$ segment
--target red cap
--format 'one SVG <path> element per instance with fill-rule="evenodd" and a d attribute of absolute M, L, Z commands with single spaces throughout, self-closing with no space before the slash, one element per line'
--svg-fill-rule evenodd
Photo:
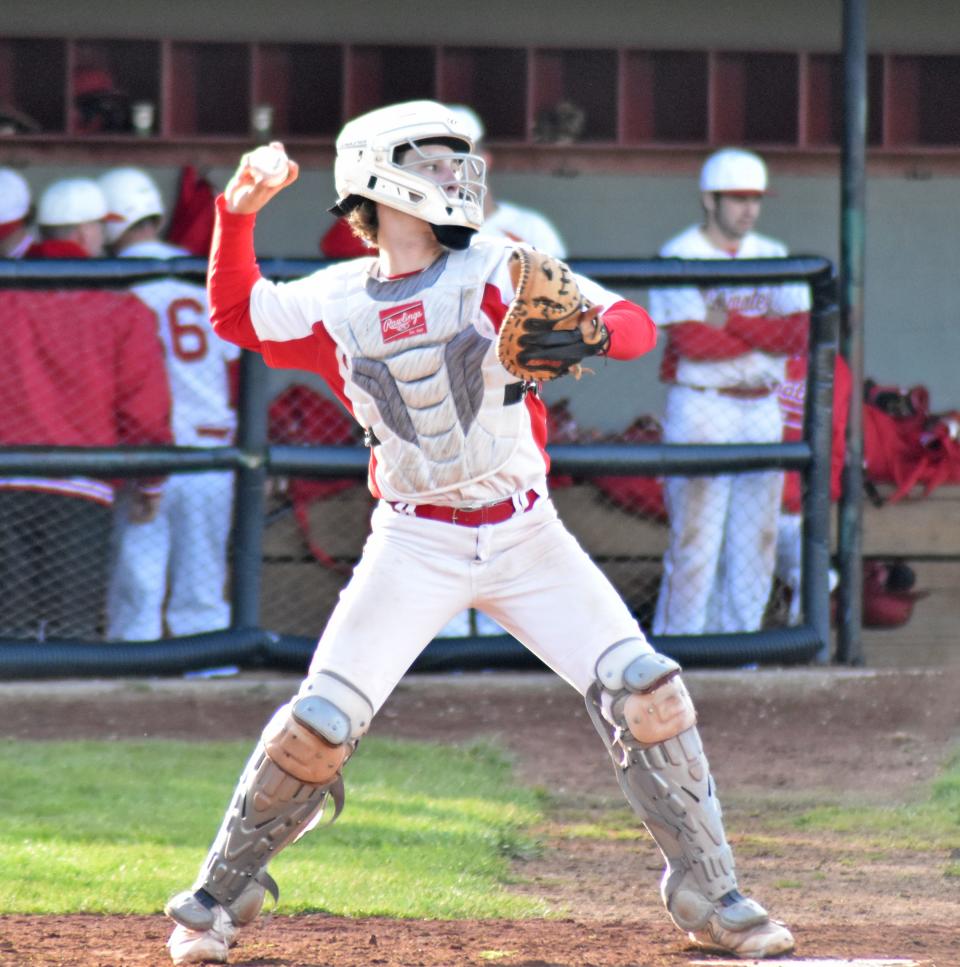
<path fill-rule="evenodd" d="M 25 225 L 25 219 L 18 219 L 13 221 L 4 223 L 0 223 L 0 241 L 3 241 L 16 231 Z"/>
<path fill-rule="evenodd" d="M 81 67 L 76 69 L 73 80 L 75 94 L 79 96 L 87 94 L 114 91 L 115 87 L 113 79 L 110 73 L 102 68 L 92 67 Z"/>

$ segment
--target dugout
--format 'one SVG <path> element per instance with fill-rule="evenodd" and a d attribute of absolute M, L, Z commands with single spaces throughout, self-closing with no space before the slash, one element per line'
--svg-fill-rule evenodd
<path fill-rule="evenodd" d="M 268 384 L 266 368 L 257 354 L 245 352 L 241 360 L 239 414 L 236 444 L 216 447 L 152 446 L 36 446 L 13 444 L 0 448 L 0 478 L 133 477 L 227 469 L 235 471 L 235 506 L 230 558 L 230 628 L 167 640 L 99 642 L 82 635 L 51 637 L 44 633 L 1 631 L 0 677 L 30 677 L 172 673 L 230 663 L 242 667 L 305 667 L 313 651 L 316 638 L 303 627 L 298 635 L 270 622 L 271 616 L 289 626 L 291 607 L 301 607 L 301 598 L 286 599 L 287 608 L 270 612 L 275 597 L 269 584 L 270 547 L 265 499 L 276 476 L 295 475 L 321 479 L 364 478 L 369 458 L 364 447 L 270 443 L 268 436 Z M 777 259 L 683 261 L 679 259 L 572 262 L 572 267 L 609 284 L 659 285 L 804 281 L 811 291 L 806 407 L 802 438 L 792 442 L 722 444 L 594 444 L 550 447 L 554 471 L 590 478 L 633 474 L 703 476 L 764 470 L 799 471 L 803 477 L 801 621 L 777 621 L 752 633 L 651 636 L 655 648 L 687 664 L 715 666 L 827 662 L 830 657 L 830 622 L 828 596 L 830 439 L 837 315 L 835 273 L 831 262 L 816 256 Z M 91 288 L 123 289 L 135 282 L 168 276 L 203 279 L 205 259 L 15 260 L 0 263 L 0 285 L 22 299 L 32 293 L 87 296 Z M 417 670 L 538 664 L 507 634 L 487 639 L 435 640 L 413 666 Z M 330 560 L 331 595 L 325 601 L 320 574 L 300 571 L 311 582 L 304 592 L 329 611 L 359 554 L 358 543 Z M 263 274 L 278 281 L 308 275 L 316 263 L 260 260 Z M 654 564 L 660 554 L 636 535 L 626 535 L 630 565 Z M 599 552 L 589 527 L 577 535 L 595 557 Z M 371 506 L 358 501 L 354 522 L 361 525 Z M 21 584 L 22 575 L 6 561 L 6 573 Z M 289 591 L 294 583 L 288 574 L 279 583 Z M 344 517 L 344 507 L 334 506 L 334 520 Z M 3 615 L 17 625 L 19 614 Z"/>
<path fill-rule="evenodd" d="M 839 261 L 841 0 L 814 0 L 809 4 L 747 0 L 721 9 L 693 1 L 590 4 L 533 2 L 518 8 L 498 0 L 450 18 L 435 0 L 416 4 L 416 15 L 385 0 L 363 5 L 285 0 L 268 8 L 245 0 L 198 6 L 176 0 L 162 8 L 139 0 L 123 4 L 94 0 L 78 18 L 57 2 L 4 3 L 0 18 L 0 104 L 12 114 L 0 139 L 0 163 L 21 167 L 35 191 L 65 173 L 96 174 L 104 165 L 135 164 L 147 167 L 172 198 L 182 164 L 196 164 L 222 187 L 241 152 L 252 145 L 251 110 L 261 103 L 275 103 L 275 131 L 305 165 L 302 188 L 318 200 L 314 208 L 303 204 L 304 191 L 281 199 L 262 219 L 258 240 L 264 255 L 311 257 L 330 219 L 331 142 L 343 117 L 387 99 L 423 96 L 474 102 L 487 117 L 498 194 L 547 212 L 568 241 L 571 257 L 648 257 L 668 237 L 699 216 L 694 174 L 712 146 L 741 142 L 767 157 L 777 192 L 764 211 L 759 229 L 786 241 L 792 249 Z M 928 385 L 936 406 L 956 406 L 953 361 L 960 356 L 960 329 L 953 325 L 953 255 L 960 242 L 955 212 L 960 164 L 960 8 L 931 1 L 874 0 L 867 11 L 869 74 L 865 372 L 882 381 Z M 72 65 L 101 63 L 133 102 L 153 102 L 157 116 L 149 134 L 78 131 Z M 583 100 L 584 128 L 570 143 L 550 142 L 549 108 L 576 93 Z M 661 396 L 656 379 L 612 376 L 641 412 L 656 410 Z M 611 419 L 582 386 L 573 406 L 584 424 L 601 426 Z M 911 352 L 901 351 L 904 327 L 910 331 Z M 37 129 L 17 127 L 20 114 Z"/>
<path fill-rule="evenodd" d="M 383 96 L 436 96 L 483 102 L 497 159 L 496 191 L 549 213 L 568 240 L 574 258 L 643 257 L 698 214 L 694 175 L 709 149 L 735 140 L 766 156 L 779 194 L 766 207 L 760 229 L 787 241 L 794 252 L 815 252 L 837 262 L 840 208 L 838 59 L 842 2 L 821 0 L 807 6 L 746 2 L 720 12 L 689 2 L 663 6 L 642 0 L 624 17 L 622 4 L 530 4 L 518 11 L 495 3 L 449 22 L 438 3 L 418 4 L 415 19 L 386 2 L 360 8 L 324 3 L 282 3 L 267 12 L 249 2 L 230 2 L 206 8 L 173 3 L 160 23 L 154 5 L 94 2 L 80 22 L 55 3 L 7 4 L 0 15 L 0 102 L 14 110 L 13 128 L 0 141 L 0 162 L 20 166 L 36 191 L 63 174 L 97 174 L 104 166 L 130 162 L 147 167 L 171 198 L 183 164 L 197 164 L 217 186 L 224 184 L 239 153 L 257 141 L 249 128 L 252 109 L 268 97 L 280 96 L 286 118 L 277 132 L 306 166 L 302 188 L 318 200 L 314 211 L 291 196 L 263 215 L 258 244 L 263 255 L 311 257 L 328 221 L 332 138 L 344 113 L 364 109 Z M 960 134 L 951 105 L 960 95 L 960 12 L 929 1 L 910 4 L 871 3 L 868 21 L 869 77 L 865 372 L 884 380 L 928 385 L 938 407 L 956 406 L 953 364 L 960 349 L 957 327 L 942 325 L 953 316 L 952 257 L 958 243 L 953 207 L 960 167 Z M 155 103 L 155 127 L 145 134 L 80 131 L 74 111 L 76 80 L 71 69 L 84 59 L 104 62 L 137 99 Z M 562 388 L 581 424 L 616 431 L 632 413 L 658 412 L 662 399 L 654 355 L 637 368 L 610 367 L 603 382 Z M 584 129 L 568 143 L 549 134 L 549 108 L 579 87 L 586 97 Z M 633 412 L 628 415 L 603 404 L 611 393 Z M 301 95 L 307 81 L 322 91 L 318 103 Z M 40 122 L 37 129 L 17 130 L 18 115 Z M 902 352 L 905 325 L 915 351 Z"/>

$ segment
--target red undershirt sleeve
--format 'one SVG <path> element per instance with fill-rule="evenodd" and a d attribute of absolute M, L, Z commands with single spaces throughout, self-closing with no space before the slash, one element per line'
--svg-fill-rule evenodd
<path fill-rule="evenodd" d="M 221 338 L 247 349 L 256 350 L 260 349 L 260 341 L 255 332 L 250 314 L 250 294 L 255 283 L 261 278 L 254 247 L 254 227 L 257 216 L 232 213 L 227 210 L 225 198 L 221 193 L 216 200 L 216 215 L 208 270 L 207 285 L 212 324 L 215 331 Z"/>
<path fill-rule="evenodd" d="M 621 300 L 609 307 L 602 315 L 602 319 L 610 334 L 610 344 L 606 355 L 610 358 L 621 360 L 633 359 L 651 350 L 656 345 L 657 330 L 649 314 L 640 306 L 627 300 Z"/>

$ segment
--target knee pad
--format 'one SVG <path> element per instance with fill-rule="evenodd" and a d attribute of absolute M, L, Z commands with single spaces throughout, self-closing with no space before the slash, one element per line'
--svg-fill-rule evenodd
<path fill-rule="evenodd" d="M 601 701 L 604 717 L 613 725 L 624 728 L 642 745 L 651 747 L 696 725 L 696 714 L 691 698 L 680 676 L 680 666 L 673 660 L 650 650 L 648 645 L 640 639 L 627 639 L 614 645 L 602 654 L 596 665 L 597 681 L 602 690 Z"/>
<path fill-rule="evenodd" d="M 334 744 L 357 740 L 368 731 L 374 712 L 372 703 L 359 689 L 334 672 L 321 671 L 306 678 L 293 702 L 296 717 Z"/>
<path fill-rule="evenodd" d="M 317 784 L 327 783 L 337 775 L 359 738 L 369 727 L 373 712 L 371 703 L 354 687 L 329 673 L 322 672 L 307 679 L 295 699 L 279 709 L 268 724 L 263 734 L 264 749 L 269 758 L 287 773 L 302 781 Z"/>

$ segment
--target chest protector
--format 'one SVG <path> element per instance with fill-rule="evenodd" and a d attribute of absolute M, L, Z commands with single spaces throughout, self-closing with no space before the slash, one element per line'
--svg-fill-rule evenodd
<path fill-rule="evenodd" d="M 452 491 L 497 472 L 512 457 L 529 422 L 524 405 L 504 404 L 504 386 L 517 381 L 500 365 L 495 352 L 493 326 L 481 311 L 485 283 L 508 250 L 504 245 L 481 242 L 462 252 L 449 252 L 421 273 L 393 280 L 377 280 L 367 273 L 354 273 L 323 306 L 323 323 L 340 350 L 346 394 L 352 400 L 356 418 L 379 442 L 376 448 L 376 482 L 384 498 L 415 501 Z"/>

